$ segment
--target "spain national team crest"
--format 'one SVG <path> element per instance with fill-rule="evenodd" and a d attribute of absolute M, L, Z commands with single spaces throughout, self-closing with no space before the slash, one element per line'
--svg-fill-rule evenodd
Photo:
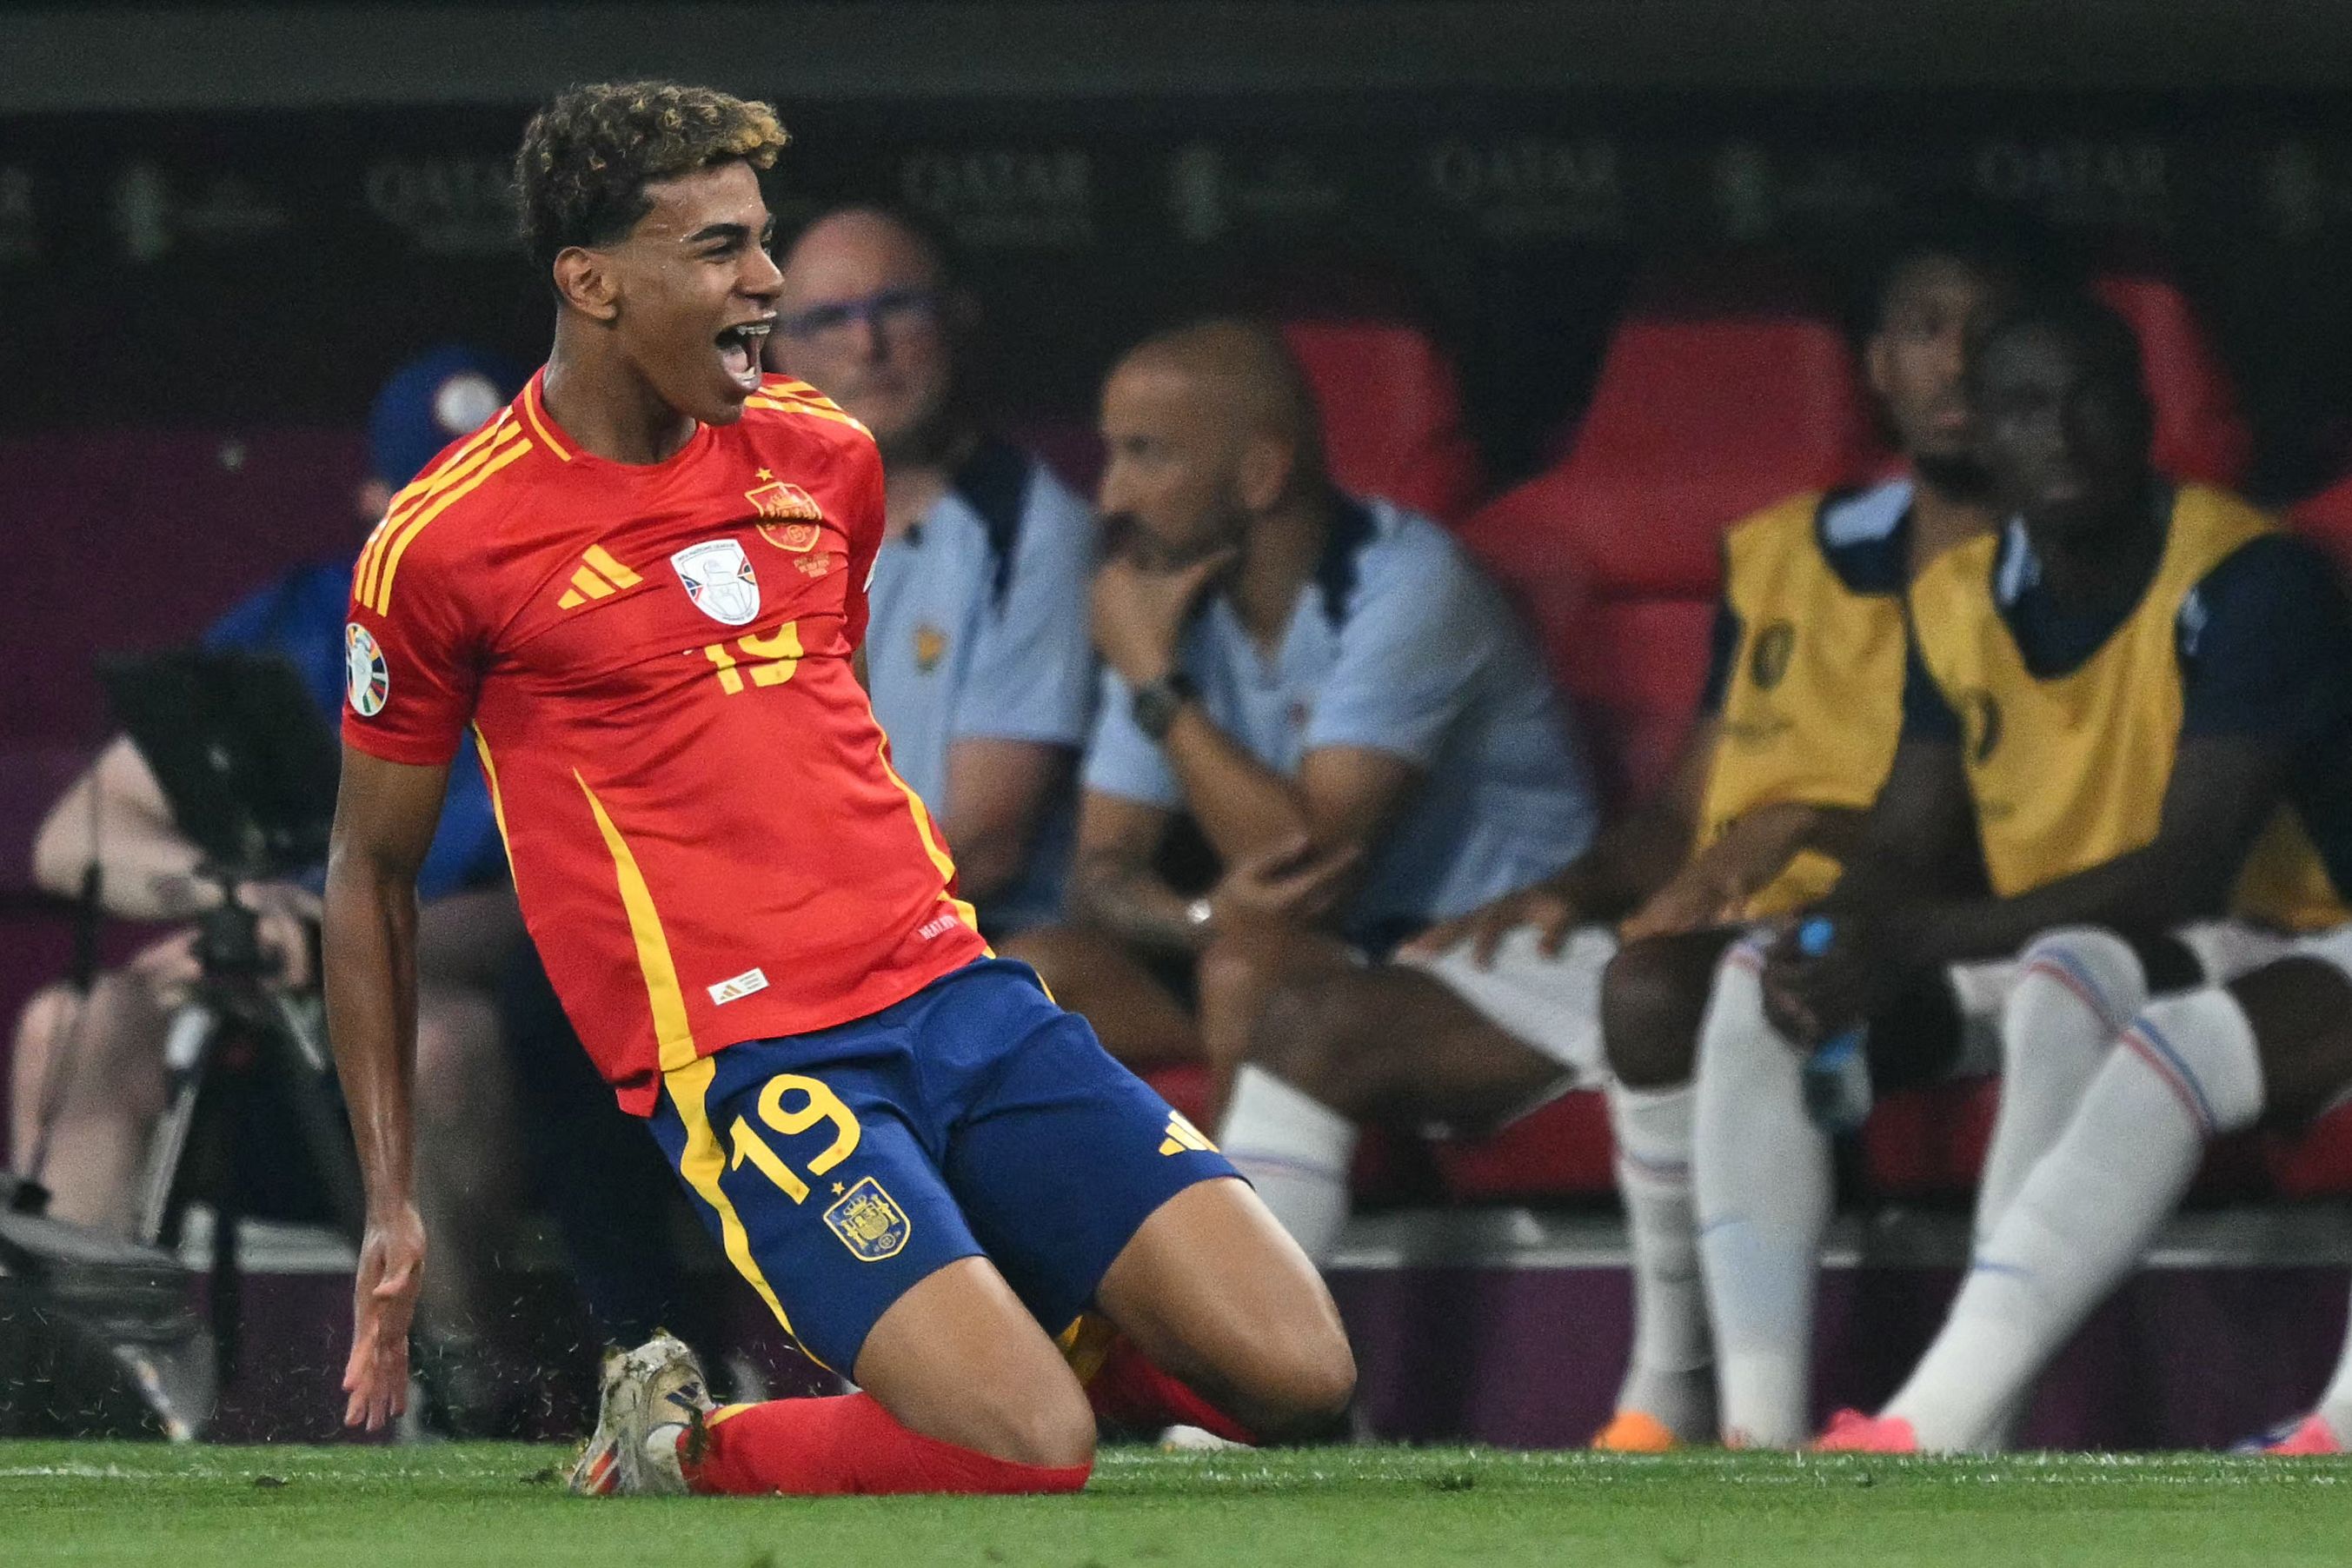
<path fill-rule="evenodd" d="M 757 618 L 760 609 L 760 592 L 754 571 L 740 544 L 734 538 L 703 542 L 674 553 L 670 559 L 693 603 L 708 616 L 726 626 L 744 626 Z"/>
<path fill-rule="evenodd" d="M 772 545 L 795 554 L 813 549 L 821 537 L 822 509 L 803 488 L 777 480 L 744 493 L 761 519 L 758 526 L 761 536 Z"/>
<path fill-rule="evenodd" d="M 862 1178 L 824 1213 L 824 1221 L 860 1261 L 882 1261 L 898 1254 L 905 1247 L 912 1227 L 907 1215 L 871 1175 Z"/>
<path fill-rule="evenodd" d="M 346 668 L 348 701 L 361 718 L 371 718 L 381 712 L 389 695 L 388 668 L 376 639 L 364 626 L 355 622 L 346 625 Z"/>

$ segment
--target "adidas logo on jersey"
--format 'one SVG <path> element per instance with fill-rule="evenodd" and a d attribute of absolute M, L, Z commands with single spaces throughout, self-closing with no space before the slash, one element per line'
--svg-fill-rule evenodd
<path fill-rule="evenodd" d="M 1171 1156 L 1187 1152 L 1216 1152 L 1216 1145 L 1203 1134 L 1182 1114 L 1171 1110 L 1164 1139 L 1159 1149 L 1160 1155 Z"/>
<path fill-rule="evenodd" d="M 608 597 L 621 590 L 635 586 L 643 581 L 639 575 L 615 559 L 600 545 L 592 545 L 583 553 L 583 563 L 570 578 L 571 586 L 559 600 L 560 609 L 570 610 L 592 601 Z"/>

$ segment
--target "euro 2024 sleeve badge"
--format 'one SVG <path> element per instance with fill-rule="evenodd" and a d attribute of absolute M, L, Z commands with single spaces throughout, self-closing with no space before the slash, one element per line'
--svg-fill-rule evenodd
<path fill-rule="evenodd" d="M 730 626 L 746 625 L 757 618 L 760 609 L 760 590 L 753 569 L 740 542 L 727 538 L 699 542 L 675 552 L 670 559 L 694 605 L 715 620 Z"/>
<path fill-rule="evenodd" d="M 346 658 L 347 698 L 352 708 L 361 718 L 373 718 L 382 710 L 388 698 L 389 685 L 388 668 L 378 642 L 366 627 L 353 621 L 346 626 Z"/>

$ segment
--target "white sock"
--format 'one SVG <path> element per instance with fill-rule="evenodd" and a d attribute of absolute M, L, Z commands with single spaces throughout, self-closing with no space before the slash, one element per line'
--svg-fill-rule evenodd
<path fill-rule="evenodd" d="M 1225 1154 L 1252 1184 L 1262 1200 L 1318 1268 L 1327 1261 L 1349 1213 L 1349 1175 L 1360 1132 L 1350 1121 L 1265 1069 L 1244 1063 L 1236 1075 L 1234 1093 L 1217 1140 Z"/>
<path fill-rule="evenodd" d="M 1616 1407 L 1640 1411 L 1659 1419 L 1684 1441 L 1707 1440 L 1713 1436 L 1711 1379 L 1706 1374 L 1713 1360 L 1698 1263 L 1690 1173 L 1696 1095 L 1690 1085 L 1640 1090 L 1612 1083 L 1607 1094 L 1616 1147 L 1615 1175 L 1628 1217 L 1634 1331 L 1628 1366 Z"/>
<path fill-rule="evenodd" d="M 2111 1045 L 2147 1002 L 2144 970 L 2129 944 L 2105 930 L 2075 929 L 2051 932 L 2034 941 L 2021 955 L 2022 971 L 2000 1019 L 2003 1077 L 1999 1110 L 1978 1193 L 1974 1238 L 1979 1247 L 1989 1237 L 2034 1166 L 2061 1136 Z"/>
<path fill-rule="evenodd" d="M 1811 1436 L 1810 1371 L 1814 1289 L 1820 1244 L 1832 1198 L 1830 1142 L 1803 1110 L 1800 1052 L 1764 1019 L 1759 950 L 1743 942 L 1720 965 L 1701 1035 L 1696 1095 L 1694 1182 L 1706 1307 L 1717 1341 L 1720 1416 L 1725 1441 L 1740 1446 L 1793 1447 Z"/>
<path fill-rule="evenodd" d="M 1979 1448 L 2095 1305 L 2128 1274 L 2191 1183 L 2209 1139 L 2252 1125 L 2263 1104 L 2261 1063 L 2252 1030 L 2238 1003 L 2225 991 L 2208 989 L 2151 1004 L 2110 1052 L 2058 1142 L 2033 1170 L 1979 1253 L 1948 1319 L 1911 1378 L 1885 1412 L 1909 1420 L 1921 1447 L 1931 1452 Z"/>

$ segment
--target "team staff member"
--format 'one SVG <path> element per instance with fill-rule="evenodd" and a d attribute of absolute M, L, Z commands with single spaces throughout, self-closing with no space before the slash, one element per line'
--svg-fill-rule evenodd
<path fill-rule="evenodd" d="M 404 1400 L 407 1317 L 426 1257 L 411 1184 L 413 881 L 464 729 L 478 734 L 528 925 L 584 1043 L 625 1108 L 645 1116 L 715 1237 L 801 1345 L 863 1392 L 713 1410 L 688 1349 L 666 1335 L 608 1363 L 600 1426 L 572 1481 L 580 1491 L 1051 1491 L 1081 1487 L 1090 1470 L 1096 1418 L 1052 1337 L 1088 1307 L 1261 1436 L 1328 1423 L 1351 1396 L 1353 1361 L 1321 1281 L 1228 1164 L 1048 999 L 1026 968 L 990 958 L 923 803 L 897 776 L 852 664 L 867 622 L 864 588 L 883 538 L 884 471 L 865 428 L 804 384 L 761 376 L 761 350 L 781 288 L 758 178 L 785 141 L 770 109 L 706 89 L 641 81 L 572 89 L 533 117 L 517 160 L 524 234 L 558 297 L 551 357 L 499 418 L 402 494 L 363 552 L 354 581 L 346 759 L 326 897 L 331 1029 L 361 1154 L 371 1217 L 356 1275 L 347 1420 L 379 1426 Z M 778 517 L 761 498 L 795 486 L 817 517 Z"/>
<path fill-rule="evenodd" d="M 1616 1414 L 1595 1446 L 1650 1452 L 1714 1435 L 1710 1344 L 1692 1248 L 1688 1062 L 1708 975 L 1742 919 L 1773 915 L 1817 900 L 1835 880 L 1838 854 L 1884 782 L 1900 728 L 1905 643 L 1901 591 L 1926 563 L 1991 525 L 1969 441 L 1962 375 L 1965 333 L 2004 292 L 2008 268 L 1991 253 L 1939 245 L 1910 249 L 1885 271 L 1864 355 L 1870 379 L 1909 462 L 1906 476 L 1862 491 L 1794 497 L 1729 530 L 1711 668 L 1699 717 L 1664 786 L 1559 874 L 1425 933 L 1393 963 L 1286 992 L 1262 1020 L 1221 1141 L 1312 1258 L 1326 1258 L 1348 1214 L 1349 1173 L 1360 1124 L 1489 1130 L 1579 1084 L 1601 1082 L 1608 1091 L 1633 1254 L 1635 1331 Z"/>
<path fill-rule="evenodd" d="M 814 384 L 872 431 L 885 465 L 887 531 L 871 585 L 866 653 L 876 716 L 891 740 L 893 766 L 938 814 L 958 864 L 961 894 L 978 908 L 983 929 L 997 937 L 1058 916 L 1070 858 L 1076 763 L 1091 716 L 1096 668 L 1080 605 L 1094 567 L 1094 522 L 1087 507 L 1045 466 L 983 428 L 961 363 L 976 315 L 934 241 L 896 214 L 852 206 L 819 217 L 785 256 L 778 323 L 768 352 L 773 367 Z"/>
<path fill-rule="evenodd" d="M 1340 495 L 1326 475 L 1315 408 L 1299 371 L 1274 331 L 1254 323 L 1217 319 L 1152 338 L 1123 358 L 1104 386 L 1101 424 L 1108 457 L 1099 499 L 1113 550 L 1093 584 L 1093 633 L 1109 669 L 1084 772 L 1074 899 L 1086 927 L 1039 932 L 1018 943 L 1067 1005 L 1089 1016 L 1112 1053 L 1133 1064 L 1203 1058 L 1229 1071 L 1265 992 L 1283 976 L 1345 964 L 1349 948 L 1381 953 L 1403 936 L 1552 870 L 1584 847 L 1596 816 L 1581 755 L 1531 649 L 1496 593 L 1437 525 L 1387 503 Z M 1179 812 L 1193 817 L 1220 867 L 1205 897 L 1180 895 L 1154 867 Z M 1180 984 L 1197 959 L 1198 1014 Z"/>
<path fill-rule="evenodd" d="M 2004 1102 L 1978 1209 L 1979 1235 L 1993 1235 L 2032 1194 L 2023 1179 L 2056 1136 L 2111 1043 L 2153 992 L 2240 973 L 2271 945 L 2263 931 L 2341 924 L 2346 913 L 2309 833 L 2340 817 L 2339 782 L 2307 764 L 2336 731 L 2351 672 L 2341 594 L 2326 562 L 2233 497 L 2200 486 L 2168 487 L 2149 468 L 2150 417 L 2132 331 L 2101 306 L 2065 299 L 2021 308 L 1987 331 L 1971 358 L 1969 388 L 1980 451 L 2009 525 L 1940 559 L 1911 586 L 1913 657 L 1904 739 L 1857 855 L 1828 907 L 1838 937 L 1824 953 L 1809 957 L 1790 935 L 1734 948 L 1718 972 L 1699 1050 L 1695 1177 L 1701 1259 L 1717 1343 L 1727 1439 L 1784 1446 L 1806 1433 L 1812 1275 L 1830 1197 L 1827 1141 L 1801 1107 L 1800 1054 L 1869 1018 L 1874 1069 L 1914 1081 L 1979 1053 L 2004 1065 Z M 1957 864 L 1990 883 L 1989 894 L 1953 876 Z"/>

